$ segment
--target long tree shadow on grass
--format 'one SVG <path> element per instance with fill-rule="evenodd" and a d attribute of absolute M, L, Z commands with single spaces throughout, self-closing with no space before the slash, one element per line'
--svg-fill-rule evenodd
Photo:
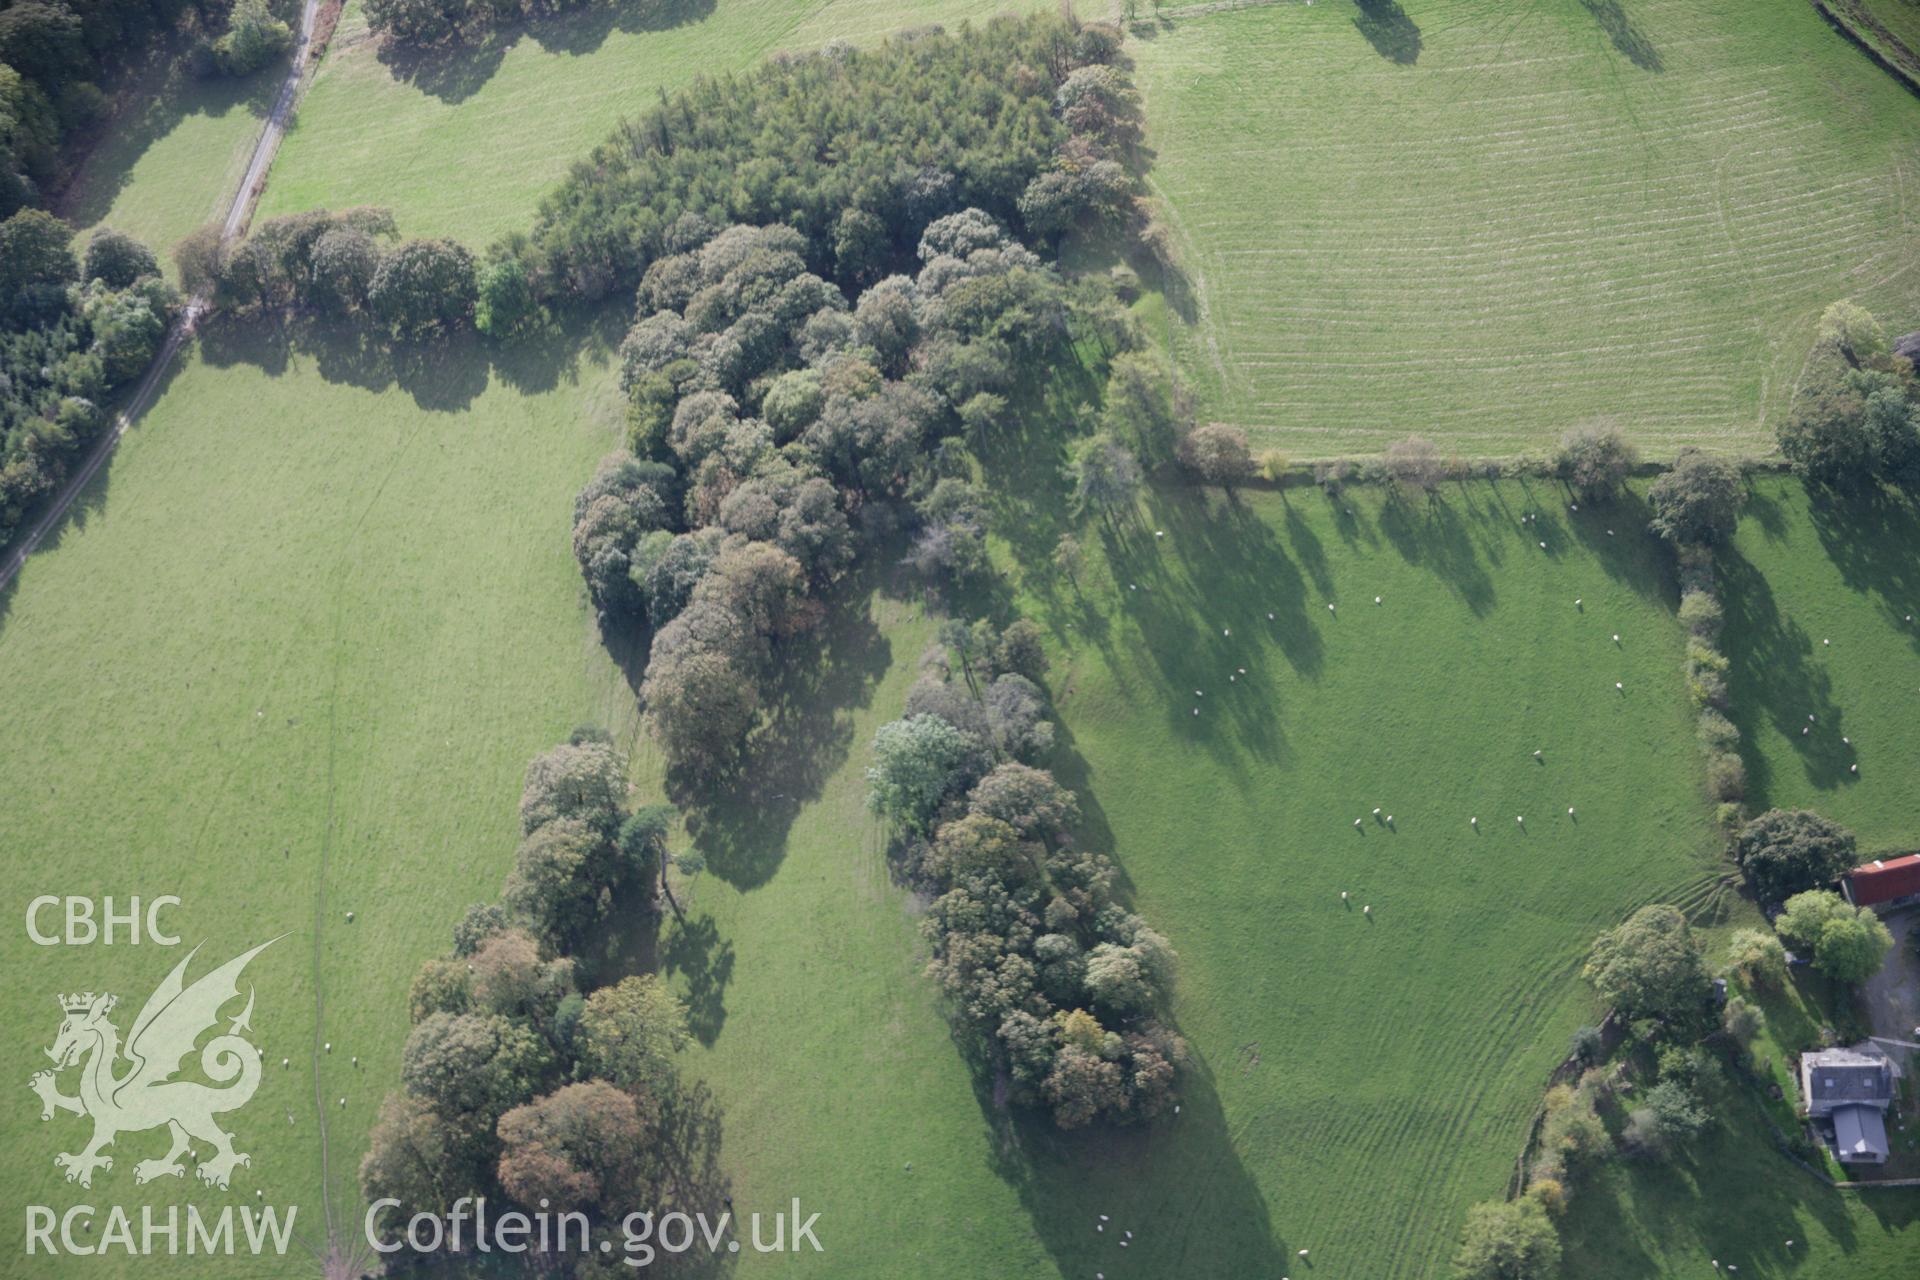
<path fill-rule="evenodd" d="M 1824 550 L 1850 589 L 1872 596 L 1884 619 L 1906 634 L 1909 644 L 1920 652 L 1920 630 L 1905 620 L 1920 610 L 1920 510 L 1913 501 L 1895 491 L 1877 488 L 1842 495 L 1819 489 L 1808 490 L 1810 518 Z"/>
<path fill-rule="evenodd" d="M 546 14 L 488 32 L 480 40 L 424 49 L 383 41 L 377 56 L 393 76 L 449 104 L 461 103 L 484 87 L 498 69 L 508 51 L 524 37 L 531 39 L 545 51 L 579 57 L 597 51 L 614 30 L 630 33 L 664 30 L 704 20 L 713 12 L 716 0 L 620 0 L 611 4 L 590 4 L 564 12 Z"/>
<path fill-rule="evenodd" d="M 1100 532 L 1120 607 L 1139 635 L 1124 653 L 1108 653 L 1116 676 L 1139 672 L 1153 677 L 1152 697 L 1163 703 L 1170 728 L 1196 747 L 1212 752 L 1224 765 L 1247 754 L 1266 767 L 1287 762 L 1287 745 L 1280 714 L 1280 688 L 1269 665 L 1275 653 L 1301 678 L 1318 679 L 1324 660 L 1323 640 L 1308 611 L 1306 581 L 1273 528 L 1237 497 L 1179 485 L 1154 488 L 1147 503 L 1147 521 L 1117 521 Z M 1241 763 L 1238 773 L 1251 778 L 1254 768 Z"/>
<path fill-rule="evenodd" d="M 1724 547 L 1716 559 L 1722 583 L 1725 623 L 1721 638 L 1730 664 L 1727 679 L 1731 719 L 1741 731 L 1749 802 L 1756 810 L 1771 807 L 1772 767 L 1754 745 L 1757 730 L 1765 724 L 1795 745 L 1808 781 L 1819 790 L 1831 790 L 1851 780 L 1851 755 L 1840 740 L 1844 733 L 1843 710 L 1833 702 L 1830 676 L 1813 660 L 1814 640 L 1797 622 L 1783 615 L 1764 576 L 1736 549 Z"/>
<path fill-rule="evenodd" d="M 238 111 L 264 122 L 287 70 L 284 58 L 243 79 L 193 76 L 188 66 L 189 40 L 183 36 L 169 41 L 130 82 L 121 99 L 128 104 L 101 124 L 90 141 L 83 141 L 76 150 L 85 155 L 55 202 L 58 212 L 74 226 L 86 227 L 105 219 L 146 152 L 193 116 L 220 118 Z M 168 246 L 151 245 L 157 253 Z"/>
<path fill-rule="evenodd" d="M 1566 1274 L 1652 1280 L 1669 1274 L 1675 1252 L 1719 1259 L 1723 1275 L 1729 1262 L 1743 1275 L 1784 1276 L 1801 1272 L 1805 1245 L 1786 1246 L 1788 1240 L 1804 1241 L 1810 1219 L 1848 1253 L 1860 1246 L 1858 1231 L 1840 1193 L 1772 1148 L 1766 1113 L 1745 1082 L 1717 1089 L 1710 1101 L 1715 1120 L 1705 1132 L 1669 1161 L 1633 1160 L 1621 1154 L 1581 1184 L 1561 1225 Z M 1882 1205 L 1889 1223 L 1912 1222 L 1917 1201 L 1911 1196 Z M 1651 1239 L 1665 1245 L 1664 1256 L 1655 1256 L 1640 1242 Z"/>
<path fill-rule="evenodd" d="M 713 917 L 704 914 L 673 925 L 659 954 L 663 974 L 682 978 L 681 995 L 687 1009 L 688 1029 L 701 1044 L 710 1048 L 715 1043 L 726 1019 L 725 993 L 734 969 L 735 955 L 731 941 L 721 937 Z"/>
<path fill-rule="evenodd" d="M 1643 71 L 1662 72 L 1665 64 L 1653 42 L 1632 21 L 1619 0 L 1581 0 L 1583 6 L 1592 14 L 1616 49 Z"/>
<path fill-rule="evenodd" d="M 1383 504 L 1376 522 L 1389 543 L 1409 563 L 1426 569 L 1461 597 L 1476 616 L 1487 615 L 1498 599 L 1492 578 L 1481 562 L 1481 552 L 1468 519 L 1436 492 L 1425 503 L 1392 493 Z"/>
<path fill-rule="evenodd" d="M 656 1145 L 662 1177 L 656 1205 L 644 1207 L 660 1212 L 704 1213 L 710 1222 L 731 1210 L 731 1182 L 720 1162 L 724 1125 L 724 1111 L 704 1082 L 683 1080 L 677 1089 L 664 1100 Z M 666 1275 L 708 1277 L 732 1273 L 738 1257 L 723 1250 L 692 1249 L 677 1255 L 662 1254 Z M 635 1274 L 651 1273 L 651 1267 Z"/>
<path fill-rule="evenodd" d="M 1136 1127 L 1063 1133 L 1044 1115 L 996 1111 L 989 1095 L 980 1098 L 994 1141 L 992 1170 L 1015 1190 L 1061 1275 L 1215 1276 L 1278 1276 L 1293 1253 L 1288 1241 L 1276 1237 L 1267 1204 L 1236 1150 L 1208 1067 L 1196 1058 L 1181 1074 L 1181 1112 Z M 1106 1214 L 1105 1231 L 1094 1230 Z"/>
<path fill-rule="evenodd" d="M 109 500 L 114 460 L 111 456 L 96 472 L 35 548 L 35 557 L 59 547 L 70 532 L 84 530 L 89 521 L 104 514 Z M 0 545 L 0 561 L 9 558 L 20 541 L 45 513 L 54 497 L 50 495 L 27 509 L 13 537 Z M 189 353 L 184 346 L 162 373 L 148 407 L 161 401 L 173 382 L 187 366 Z M 0 637 L 4 637 L 7 618 L 20 579 L 18 574 L 0 590 Z M 109 423 L 115 422 L 139 386 L 137 381 L 123 388 L 106 407 Z M 78 470 L 96 446 L 97 442 L 74 456 L 68 462 L 68 477 Z M 136 418 L 129 430 L 139 430 L 142 419 Z"/>
<path fill-rule="evenodd" d="M 1401 65 L 1413 65 L 1422 50 L 1422 36 L 1419 28 L 1396 0 L 1356 0 L 1357 14 L 1353 20 L 1355 26 L 1381 56 Z"/>
<path fill-rule="evenodd" d="M 791 826 L 805 805 L 820 796 L 825 782 L 846 759 L 854 744 L 851 711 L 867 705 L 893 659 L 891 644 L 875 624 L 866 605 L 876 595 L 880 575 L 871 568 L 837 590 L 825 604 L 825 621 L 818 631 L 791 641 L 777 659 L 780 680 L 765 701 L 766 722 L 754 733 L 739 764 L 725 778 L 704 784 L 670 777 L 669 792 L 687 815 L 687 830 L 710 871 L 741 891 L 762 887 L 774 875 L 784 857 Z M 885 557 L 869 556 L 869 565 Z"/>
<path fill-rule="evenodd" d="M 530 337 L 507 344 L 491 343 L 470 329 L 424 342 L 395 343 L 366 324 L 302 311 L 217 312 L 204 321 L 197 334 L 204 360 L 216 369 L 249 364 L 277 378 L 301 359 L 309 360 L 322 379 L 376 393 L 395 387 L 406 392 L 424 412 L 457 413 L 469 408 L 494 377 L 523 394 L 537 394 L 580 379 L 585 367 L 605 360 L 617 340 L 613 310 L 605 308 L 577 316 Z"/>

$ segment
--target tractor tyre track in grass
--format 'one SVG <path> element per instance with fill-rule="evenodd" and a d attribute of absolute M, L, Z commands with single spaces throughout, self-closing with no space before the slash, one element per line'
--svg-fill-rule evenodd
<path fill-rule="evenodd" d="M 163 380 L 208 307 L 210 299 L 198 293 L 186 302 L 150 367 L 109 430 L 99 440 L 47 510 L 18 541 L 0 568 L 0 591 L 12 582 L 41 541 L 62 519 L 114 451 L 123 436 L 153 403 Z M 223 239 L 232 239 L 245 228 L 256 195 L 278 149 L 302 85 L 320 0 L 304 0 L 287 76 L 257 140 L 242 180 L 231 200 L 222 227 Z"/>

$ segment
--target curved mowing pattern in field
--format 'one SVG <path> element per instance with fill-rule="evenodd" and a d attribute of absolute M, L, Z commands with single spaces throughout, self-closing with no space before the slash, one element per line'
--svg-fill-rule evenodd
<path fill-rule="evenodd" d="M 1179 341 L 1212 413 L 1309 457 L 1375 449 L 1416 430 L 1466 454 L 1506 454 L 1543 446 L 1575 422 L 1612 416 L 1659 455 L 1686 444 L 1726 450 L 1763 448 L 1796 377 L 1817 311 L 1835 297 L 1854 295 L 1898 323 L 1920 314 L 1919 238 L 1912 219 L 1920 105 L 1828 29 L 1802 0 L 1598 1 L 1430 0 L 1407 10 L 1389 59 L 1361 33 L 1352 4 L 1284 5 L 1178 21 L 1152 39 L 1135 41 L 1157 168 L 1198 287 L 1201 318 Z"/>

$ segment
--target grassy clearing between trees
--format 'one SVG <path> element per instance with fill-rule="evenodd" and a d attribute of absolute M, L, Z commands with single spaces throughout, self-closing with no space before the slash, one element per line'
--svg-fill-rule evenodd
<path fill-rule="evenodd" d="M 1003 11 L 1045 7 L 1025 0 L 802 0 L 672 0 L 660 6 L 609 6 L 529 25 L 480 50 L 408 60 L 378 50 L 358 4 L 350 5 L 275 165 L 259 216 L 363 204 L 390 206 L 408 236 L 450 236 L 478 249 L 499 235 L 528 228 L 539 200 L 625 116 L 636 116 L 699 75 L 718 76 L 752 67 L 777 49 L 812 50 L 838 38 L 870 45 L 889 32 L 926 23 L 981 19 Z"/>
<path fill-rule="evenodd" d="M 1901 332 L 1920 323 L 1913 151 L 1920 138 L 1920 102 L 1830 29 L 1804 0 L 1495 0 L 1385 0 L 1362 10 L 1349 3 L 1285 4 L 1178 19 L 1132 43 L 1156 159 L 1152 177 L 1171 209 L 1198 307 L 1177 340 L 1208 415 L 1306 458 L 1372 452 L 1415 431 L 1469 457 L 1548 449 L 1569 425 L 1610 417 L 1656 458 L 1689 444 L 1726 452 L 1766 452 L 1799 373 L 1820 308 L 1852 295 Z"/>
<path fill-rule="evenodd" d="M 1920 618 L 1920 511 L 1890 495 L 1834 500 L 1787 478 L 1759 479 L 1732 548 L 1721 556 L 1726 588 L 1726 638 L 1733 717 L 1741 728 L 1752 809 L 1808 807 L 1855 830 L 1863 854 L 1920 845 L 1920 797 L 1914 786 L 1913 763 L 1920 758 L 1920 728 L 1912 711 L 1920 694 L 1920 626 L 1905 619 Z"/>
<path fill-rule="evenodd" d="M 599 407 L 611 376 L 583 360 L 544 393 L 517 392 L 464 350 L 394 386 L 339 381 L 346 353 L 329 352 L 331 380 L 304 354 L 279 367 L 271 351 L 213 342 L 222 365 L 195 354 L 55 536 L 0 599 L 0 699 L 13 745 L 0 760 L 5 899 L 20 913 L 36 894 L 180 896 L 167 918 L 183 947 L 44 948 L 26 944 L 17 915 L 0 1015 L 19 1037 L 10 1065 L 21 1095 L 4 1116 L 8 1204 L 176 1204 L 298 1204 L 298 1235 L 323 1239 L 317 1099 L 325 1103 L 331 1197 L 339 1230 L 358 1233 L 356 1167 L 381 1096 L 397 1076 L 409 983 L 421 960 L 443 950 L 465 904 L 493 894 L 512 861 L 525 763 L 581 722 L 628 723 L 633 699 L 594 637 L 567 542 L 573 495 L 612 435 Z M 86 1122 L 66 1114 L 44 1124 L 23 1085 L 59 1027 L 56 993 L 94 989 L 120 994 L 125 1026 L 188 946 L 205 940 L 193 974 L 284 933 L 248 970 L 267 1069 L 257 1096 L 226 1122 L 253 1161 L 224 1196 L 166 1179 L 135 1188 L 133 1163 L 165 1151 L 165 1132 L 122 1135 L 90 1192 L 63 1183 L 51 1159 L 85 1141 Z M 36 1274 L 313 1275 L 315 1263 L 297 1248 L 281 1261 L 35 1259 Z"/>

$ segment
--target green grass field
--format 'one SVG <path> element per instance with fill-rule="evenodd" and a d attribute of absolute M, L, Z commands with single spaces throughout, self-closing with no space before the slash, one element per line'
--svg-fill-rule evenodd
<path fill-rule="evenodd" d="M 17 1036 L 7 1067 L 17 1093 L 0 1129 L 15 1156 L 1 1181 L 8 1204 L 256 1203 L 298 1204 L 300 1236 L 323 1241 L 318 1115 L 326 1116 L 328 1185 L 339 1231 L 358 1233 L 357 1163 L 380 1098 L 397 1078 L 407 986 L 420 959 L 439 952 L 465 903 L 493 898 L 513 857 L 519 779 L 528 759 L 583 721 L 624 724 L 633 699 L 599 647 L 567 545 L 572 495 L 610 440 L 602 369 L 580 362 L 543 394 L 517 392 L 465 351 L 394 386 L 361 369 L 358 385 L 320 373 L 315 357 L 212 344 L 218 360 L 190 359 L 67 524 L 0 600 L 0 697 L 13 746 L 0 761 L 5 898 L 19 914 L 36 894 L 180 896 L 169 922 L 188 944 L 206 943 L 193 975 L 267 938 L 285 934 L 250 970 L 269 1069 L 258 1096 L 229 1124 L 254 1160 L 224 1196 L 165 1182 L 134 1188 L 132 1164 L 165 1151 L 164 1132 L 123 1136 L 90 1193 L 62 1184 L 51 1158 L 84 1142 L 84 1122 L 67 1114 L 43 1125 L 24 1085 L 59 1026 L 56 993 L 110 989 L 135 1011 L 186 949 L 27 946 L 16 914 L 0 1015 Z M 220 1273 L 198 1260 L 142 1262 L 141 1274 L 313 1275 L 315 1264 L 297 1250 L 277 1265 L 237 1260 Z M 35 1274 L 127 1273 L 126 1263 L 34 1260 Z"/>
<path fill-rule="evenodd" d="M 1759 480 L 1732 552 L 1726 557 L 1727 653 L 1732 663 L 1729 684 L 1756 806 L 1814 809 L 1855 829 L 1864 852 L 1920 846 L 1920 798 L 1913 785 L 1913 764 L 1920 755 L 1920 734 L 1911 711 L 1920 688 L 1920 626 L 1906 620 L 1920 617 L 1920 519 L 1911 505 L 1886 498 L 1842 502 L 1817 496 L 1788 479 Z"/>
<path fill-rule="evenodd" d="M 392 207 L 406 235 L 455 237 L 477 248 L 508 231 L 528 229 L 540 198 L 622 118 L 654 105 L 660 91 L 752 66 L 777 49 L 815 49 L 837 38 L 869 43 L 900 28 L 1035 7 L 1025 0 L 683 0 L 662 7 L 663 17 L 642 22 L 620 17 L 618 6 L 536 24 L 483 51 L 407 64 L 377 50 L 358 4 L 351 4 L 275 165 L 260 215 L 369 204 Z"/>
<path fill-rule="evenodd" d="M 1572 424 L 1611 419 L 1658 457 L 1685 445 L 1764 453 L 1800 370 L 1819 310 L 1852 295 L 1902 331 L 1920 324 L 1913 153 L 1920 138 L 1920 103 L 1797 0 L 1419 0 L 1330 1 L 1180 17 L 1134 41 L 1159 192 L 1165 197 L 1194 287 L 1193 322 L 1176 337 L 1207 413 L 1306 458 L 1372 451 L 1416 431 L 1471 457 L 1547 448 Z"/>

